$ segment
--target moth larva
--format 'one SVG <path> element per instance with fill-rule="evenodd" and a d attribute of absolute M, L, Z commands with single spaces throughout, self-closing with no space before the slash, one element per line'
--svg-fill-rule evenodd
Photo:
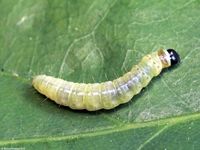
<path fill-rule="evenodd" d="M 176 64 L 180 61 L 180 58 L 176 51 L 172 49 L 165 50 L 161 49 L 157 51 L 143 57 L 143 58 L 139 64 L 135 66 L 127 73 L 117 79 L 110 81 L 99 83 L 90 84 L 80 83 L 75 83 L 56 78 L 49 76 L 43 75 L 39 75 L 34 77 L 32 83 L 35 89 L 39 92 L 57 103 L 61 105 L 68 106 L 73 109 L 85 109 L 89 111 L 93 111 L 101 109 L 111 109 L 123 103 L 130 101 L 132 97 L 140 92 L 143 87 L 147 86 L 147 85 L 153 77 L 159 75 L 163 68 L 167 68 Z"/>

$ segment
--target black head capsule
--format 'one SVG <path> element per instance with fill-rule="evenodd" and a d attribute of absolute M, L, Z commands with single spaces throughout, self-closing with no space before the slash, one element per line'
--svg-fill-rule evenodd
<path fill-rule="evenodd" d="M 179 63 L 180 61 L 180 57 L 178 53 L 173 49 L 167 49 L 167 53 L 168 52 L 170 56 L 171 66 L 173 66 Z"/>

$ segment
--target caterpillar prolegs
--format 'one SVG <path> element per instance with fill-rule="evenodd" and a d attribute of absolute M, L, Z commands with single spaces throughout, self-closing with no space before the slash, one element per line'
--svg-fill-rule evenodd
<path fill-rule="evenodd" d="M 67 81 L 57 78 L 51 77 L 53 76 L 39 75 L 34 77 L 32 83 L 35 89 L 39 92 L 57 103 L 61 105 L 67 106 L 73 109 L 85 109 L 89 111 L 95 111 L 101 109 L 111 109 L 123 103 L 130 101 L 132 97 L 140 92 L 143 87 L 147 86 L 147 85 L 153 77 L 159 75 L 163 68 L 169 67 L 179 63 L 180 59 L 179 55 L 175 50 L 171 49 L 166 50 L 162 49 L 154 52 L 143 57 L 143 58 L 139 64 L 134 66 L 129 72 L 118 78 L 112 81 L 108 81 L 100 83 L 87 84 L 83 83 L 76 83 Z"/>

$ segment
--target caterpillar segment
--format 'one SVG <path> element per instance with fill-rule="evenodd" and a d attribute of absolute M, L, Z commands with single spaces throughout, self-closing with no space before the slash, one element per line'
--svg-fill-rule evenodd
<path fill-rule="evenodd" d="M 123 103 L 126 103 L 131 100 L 133 96 L 139 93 L 141 89 L 148 85 L 152 78 L 160 74 L 163 68 L 169 67 L 179 63 L 180 62 L 180 58 L 176 51 L 172 49 L 165 50 L 161 49 L 145 56 L 144 56 L 139 64 L 134 66 L 131 70 L 119 78 L 112 81 L 108 81 L 100 83 L 92 83 L 94 84 L 88 83 L 89 84 L 83 83 L 77 83 L 71 82 L 45 75 L 39 75 L 34 77 L 32 83 L 34 88 L 40 93 L 44 95 L 50 99 L 61 105 L 67 106 L 71 108 L 80 110 L 85 109 L 89 111 L 95 111 L 101 109 L 111 109 Z"/>

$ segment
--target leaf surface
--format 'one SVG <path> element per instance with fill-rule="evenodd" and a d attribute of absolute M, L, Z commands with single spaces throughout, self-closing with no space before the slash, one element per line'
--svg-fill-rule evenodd
<path fill-rule="evenodd" d="M 100 0 L 69 0 L 65 1 L 59 0 L 55 1 L 39 0 L 0 0 L 0 6 L 0 92 L 0 147 L 20 147 L 28 149 L 58 148 L 79 149 L 162 149 L 194 149 L 199 147 L 200 109 L 200 83 L 199 76 L 200 70 L 199 66 L 200 62 L 200 30 L 199 26 L 200 20 L 200 0 L 188 0 L 163 1 L 155 0 L 144 1 L 134 0 Z M 117 78 L 129 70 L 145 55 L 160 48 L 175 48 L 181 56 L 181 64 L 174 68 L 165 70 L 144 89 L 128 103 L 109 111 L 102 110 L 97 112 L 77 111 L 57 105 L 35 91 L 31 85 L 31 80 L 34 75 L 45 74 L 76 82 L 100 82 Z"/>

